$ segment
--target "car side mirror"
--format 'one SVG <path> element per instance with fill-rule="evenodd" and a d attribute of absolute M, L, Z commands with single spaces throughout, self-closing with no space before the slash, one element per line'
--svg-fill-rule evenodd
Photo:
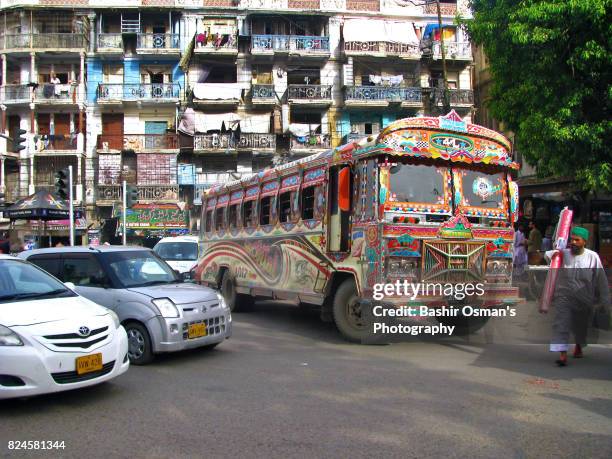
<path fill-rule="evenodd" d="M 76 287 L 74 283 L 70 282 L 64 282 L 64 285 L 68 288 L 72 290 L 75 290 Z"/>

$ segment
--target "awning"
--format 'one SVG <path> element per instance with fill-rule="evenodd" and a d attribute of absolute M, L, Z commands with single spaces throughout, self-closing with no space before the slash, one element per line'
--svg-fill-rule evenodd
<path fill-rule="evenodd" d="M 203 100 L 226 100 L 241 99 L 242 89 L 237 83 L 196 83 L 193 88 L 193 94 L 196 99 Z"/>
<path fill-rule="evenodd" d="M 409 22 L 384 21 L 380 20 L 362 19 L 349 19 L 345 21 L 343 29 L 343 35 L 345 42 L 386 42 L 408 44 L 419 44 L 413 23 Z"/>
<path fill-rule="evenodd" d="M 320 128 L 320 124 L 309 124 L 293 123 L 289 125 L 289 132 L 293 135 L 297 137 L 305 137 L 315 132 Z"/>

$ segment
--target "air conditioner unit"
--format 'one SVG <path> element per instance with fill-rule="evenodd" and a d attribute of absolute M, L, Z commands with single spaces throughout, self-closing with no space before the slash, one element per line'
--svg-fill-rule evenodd
<path fill-rule="evenodd" d="M 109 142 L 104 142 L 103 141 L 102 146 L 103 151 L 108 151 L 109 149 Z"/>

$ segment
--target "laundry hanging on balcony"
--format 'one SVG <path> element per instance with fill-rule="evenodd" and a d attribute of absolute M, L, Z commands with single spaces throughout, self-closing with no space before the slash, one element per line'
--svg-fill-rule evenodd
<path fill-rule="evenodd" d="M 425 28 L 423 35 L 423 40 L 427 40 L 440 41 L 440 29 L 438 24 L 434 23 L 429 23 Z M 454 41 L 456 33 L 456 27 L 454 26 L 443 25 L 443 36 L 444 40 Z"/>
<path fill-rule="evenodd" d="M 192 136 L 195 134 L 195 120 L 196 114 L 193 108 L 186 108 L 183 114 L 179 123 L 178 130 L 180 132 L 187 135 Z"/>
<path fill-rule="evenodd" d="M 418 44 L 419 42 L 414 27 L 413 23 L 405 22 L 388 21 L 364 19 L 349 19 L 345 21 L 343 28 L 343 36 L 345 42 L 381 42 L 411 44 Z"/>
<path fill-rule="evenodd" d="M 195 132 L 204 133 L 211 131 L 221 131 L 222 124 L 225 123 L 226 127 L 234 127 L 235 123 L 241 120 L 240 116 L 233 112 L 226 113 L 208 114 L 197 112 L 194 115 L 194 127 Z"/>
<path fill-rule="evenodd" d="M 241 100 L 242 88 L 235 83 L 197 83 L 194 85 L 193 92 L 194 98 L 201 100 L 234 100 L 232 99 Z"/>

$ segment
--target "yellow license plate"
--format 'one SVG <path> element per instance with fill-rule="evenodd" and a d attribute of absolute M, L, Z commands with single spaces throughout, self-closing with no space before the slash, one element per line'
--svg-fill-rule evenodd
<path fill-rule="evenodd" d="M 88 355 L 89 356 L 78 357 L 76 360 L 76 370 L 79 375 L 96 371 L 102 370 L 103 366 L 101 352 L 96 354 Z"/>
<path fill-rule="evenodd" d="M 198 324 L 193 324 L 189 325 L 188 332 L 188 338 L 191 339 L 207 336 L 207 332 L 206 325 L 203 323 L 196 323 Z"/>

